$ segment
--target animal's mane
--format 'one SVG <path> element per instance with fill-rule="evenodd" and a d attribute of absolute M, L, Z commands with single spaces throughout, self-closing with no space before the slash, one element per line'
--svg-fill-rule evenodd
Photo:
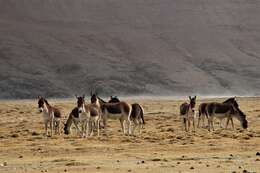
<path fill-rule="evenodd" d="M 44 98 L 44 102 L 48 105 L 49 105 L 48 101 L 45 99 Z"/>
<path fill-rule="evenodd" d="M 98 99 L 103 103 L 108 103 L 102 99 L 101 98 L 97 96 Z"/>
<path fill-rule="evenodd" d="M 230 98 L 228 99 L 223 102 L 224 104 L 231 103 L 237 108 L 239 108 L 239 106 L 237 102 L 233 96 L 232 98 Z"/>
<path fill-rule="evenodd" d="M 222 103 L 229 103 L 235 101 L 235 98 L 233 97 L 231 98 L 229 98 Z"/>

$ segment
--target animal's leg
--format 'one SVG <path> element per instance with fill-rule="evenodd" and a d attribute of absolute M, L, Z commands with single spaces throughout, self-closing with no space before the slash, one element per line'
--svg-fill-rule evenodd
<path fill-rule="evenodd" d="M 229 125 L 230 118 L 228 116 L 225 129 L 229 128 L 228 127 L 228 123 Z"/>
<path fill-rule="evenodd" d="M 97 125 L 97 134 L 99 138 L 100 135 L 100 120 L 99 119 L 96 121 Z"/>
<path fill-rule="evenodd" d="M 133 125 L 134 125 L 132 120 L 128 120 L 129 124 L 128 130 L 128 134 L 131 135 L 133 134 Z"/>
<path fill-rule="evenodd" d="M 124 127 L 124 121 L 121 117 L 119 120 L 120 120 L 121 127 L 123 134 L 125 134 Z"/>
<path fill-rule="evenodd" d="M 219 126 L 221 129 L 222 127 L 222 120 L 224 119 L 220 119 Z"/>
<path fill-rule="evenodd" d="M 83 134 L 81 130 L 80 130 L 78 126 L 78 122 L 74 122 L 74 124 L 77 130 L 77 134 L 79 134 L 82 138 L 83 136 Z"/>
<path fill-rule="evenodd" d="M 123 120 L 123 130 L 124 128 L 123 132 L 124 130 L 124 135 L 128 135 L 129 133 L 128 132 L 127 125 L 127 121 L 125 120 Z"/>
<path fill-rule="evenodd" d="M 48 136 L 48 121 L 45 121 L 45 136 Z"/>
<path fill-rule="evenodd" d="M 93 136 L 94 134 L 94 123 L 92 119 L 90 122 L 91 131 L 90 136 Z"/>
<path fill-rule="evenodd" d="M 205 127 L 205 115 L 203 113 L 202 118 L 202 127 Z"/>
<path fill-rule="evenodd" d="M 191 123 L 190 122 L 190 118 L 189 117 L 187 118 L 188 122 L 188 131 L 190 131 L 190 127 Z"/>
<path fill-rule="evenodd" d="M 106 135 L 107 129 L 107 116 L 103 116 L 102 121 L 103 119 L 104 131 Z"/>
<path fill-rule="evenodd" d="M 54 135 L 53 134 L 54 122 L 53 118 L 51 118 L 50 125 L 51 132 L 50 136 Z"/>
<path fill-rule="evenodd" d="M 208 131 L 210 131 L 211 122 L 211 118 L 209 116 L 208 121 Z"/>
<path fill-rule="evenodd" d="M 231 119 L 232 128 L 234 131 L 234 127 L 233 118 L 231 116 L 230 121 Z"/>
<path fill-rule="evenodd" d="M 193 118 L 192 122 L 193 120 L 193 130 L 195 133 L 195 118 Z"/>
<path fill-rule="evenodd" d="M 211 122 L 212 129 L 214 132 L 214 124 L 213 119 L 212 117 Z"/>
<path fill-rule="evenodd" d="M 138 126 L 139 135 L 141 135 L 142 124 L 143 124 L 141 119 L 139 119 Z"/>
<path fill-rule="evenodd" d="M 184 125 L 184 129 L 187 133 L 187 124 L 186 126 L 187 122 L 187 121 L 185 117 L 183 117 L 182 121 L 183 119 L 183 123 L 182 128 Z"/>
<path fill-rule="evenodd" d="M 201 115 L 199 115 L 198 120 L 197 128 L 201 127 L 200 126 Z"/>
<path fill-rule="evenodd" d="M 61 119 L 59 119 L 57 123 L 58 136 L 59 135 L 61 135 Z"/>
<path fill-rule="evenodd" d="M 87 137 L 90 136 L 91 132 L 91 123 L 89 118 L 86 123 L 86 135 Z"/>
<path fill-rule="evenodd" d="M 138 120 L 136 118 L 134 121 L 133 134 L 134 136 L 134 132 L 137 126 L 138 126 L 139 130 L 139 135 L 140 133 L 140 124 Z"/>

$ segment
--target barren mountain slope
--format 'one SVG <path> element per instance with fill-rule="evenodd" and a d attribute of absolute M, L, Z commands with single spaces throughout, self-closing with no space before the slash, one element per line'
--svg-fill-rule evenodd
<path fill-rule="evenodd" d="M 68 97 L 75 93 L 88 93 L 91 87 L 97 88 L 100 94 L 108 94 L 135 95 L 139 94 L 170 95 L 181 95 L 193 93 L 200 94 L 228 94 L 251 95 L 259 93 L 260 89 L 260 2 L 256 0 L 163 0 L 159 1 L 155 0 L 43 0 L 0 0 L 0 98 L 32 98 L 39 94 L 51 97 Z"/>

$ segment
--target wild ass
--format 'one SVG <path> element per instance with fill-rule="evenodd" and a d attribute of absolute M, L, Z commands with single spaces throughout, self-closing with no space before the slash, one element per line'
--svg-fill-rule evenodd
<path fill-rule="evenodd" d="M 65 124 L 64 125 L 64 133 L 67 135 L 71 133 L 71 125 L 74 124 L 77 130 L 78 135 L 80 132 L 83 137 L 83 135 L 81 131 L 78 126 L 79 122 L 80 124 L 79 115 L 79 111 L 78 107 L 75 107 L 71 112 L 69 115 L 69 116 Z M 82 130 L 83 132 L 83 129 Z"/>
<path fill-rule="evenodd" d="M 40 96 L 38 96 L 38 108 L 40 113 L 43 113 L 43 117 L 45 128 L 45 134 L 47 137 L 48 133 L 48 125 L 49 123 L 51 132 L 50 136 L 54 135 L 53 134 L 53 131 L 54 129 L 56 134 L 60 134 L 60 131 L 61 117 L 62 119 L 60 110 L 50 105 L 46 99 Z"/>
<path fill-rule="evenodd" d="M 64 130 L 65 134 L 69 134 L 70 132 L 70 127 L 73 121 L 74 125 L 75 124 L 77 131 L 81 133 L 82 137 L 86 137 L 92 135 L 93 135 L 94 129 L 95 124 L 97 127 L 98 137 L 99 135 L 99 123 L 101 116 L 101 112 L 99 108 L 94 104 L 85 104 L 85 99 L 84 101 L 85 96 L 84 95 L 81 97 L 77 97 L 76 95 L 77 101 L 77 107 L 73 109 L 65 125 Z M 78 126 L 78 123 L 81 122 L 83 126 L 81 132 Z"/>
<path fill-rule="evenodd" d="M 203 128 L 205 125 L 205 117 L 208 118 L 206 111 L 206 109 L 207 103 L 201 103 L 199 106 L 199 111 L 198 109 L 199 114 L 198 117 L 198 121 L 197 128 L 201 127 L 200 126 L 200 121 L 202 118 Z"/>
<path fill-rule="evenodd" d="M 205 116 L 208 120 L 208 114 L 207 116 L 206 108 L 207 104 L 210 104 L 208 103 L 201 103 L 199 107 L 198 125 L 196 126 L 199 128 L 200 121 L 202 118 L 203 124 L 204 127 L 204 122 Z M 236 107 L 238 107 L 238 105 L 236 101 L 235 102 L 235 97 L 231 97 L 233 98 L 230 98 L 226 100 L 223 102 L 221 103 L 231 104 L 235 104 Z M 222 124 L 222 120 L 227 117 L 218 117 L 219 120 L 220 118 L 220 127 L 222 127 L 221 124 Z M 230 119 L 233 125 L 233 120 L 231 116 L 231 119 Z"/>
<path fill-rule="evenodd" d="M 180 116 L 182 120 L 183 124 L 185 127 L 185 131 L 189 131 L 190 127 L 190 121 L 192 121 L 193 125 L 193 129 L 195 132 L 195 110 L 196 100 L 196 96 L 192 98 L 190 95 L 189 98 L 190 103 L 184 102 L 186 103 L 183 103 L 180 107 Z M 187 126 L 188 124 L 188 128 L 187 130 Z"/>
<path fill-rule="evenodd" d="M 144 113 L 143 109 L 141 105 L 137 103 L 133 103 L 135 104 L 131 104 L 132 108 L 132 110 L 130 116 L 129 118 L 128 116 L 128 119 L 130 123 L 130 128 L 132 128 L 131 130 L 133 135 L 134 135 L 134 131 L 137 126 L 138 126 L 139 132 L 140 135 L 141 133 L 141 129 L 145 123 L 144 118 Z M 107 102 L 110 103 L 117 103 L 121 101 L 115 96 L 111 96 L 109 101 Z"/>
<path fill-rule="evenodd" d="M 132 108 L 128 103 L 122 101 L 115 103 L 108 103 L 98 97 L 96 93 L 92 94 L 91 92 L 91 103 L 94 104 L 95 104 L 101 109 L 102 113 L 102 118 L 105 130 L 106 130 L 107 126 L 107 120 L 108 118 L 115 119 L 119 119 L 120 121 L 121 127 L 124 134 L 132 134 L 131 130 L 130 132 L 128 117 L 130 116 Z"/>
<path fill-rule="evenodd" d="M 246 129 L 248 127 L 248 123 L 246 119 L 246 115 L 240 110 L 238 104 L 235 99 L 236 98 L 231 98 L 222 103 L 212 102 L 213 103 L 208 103 L 206 107 L 206 112 L 208 116 L 208 129 L 210 132 L 211 126 L 214 132 L 214 128 L 213 121 L 214 117 L 215 117 L 222 120 L 222 119 L 227 118 L 226 129 L 230 120 L 231 120 L 232 126 L 234 130 L 233 119 L 233 117 L 239 120 L 242 128 Z"/>

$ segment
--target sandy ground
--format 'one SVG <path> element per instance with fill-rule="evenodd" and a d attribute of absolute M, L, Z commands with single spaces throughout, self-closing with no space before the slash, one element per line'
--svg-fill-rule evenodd
<path fill-rule="evenodd" d="M 179 110 L 179 105 L 184 101 L 162 100 L 137 100 L 144 107 L 146 124 L 141 134 L 134 137 L 123 136 L 120 127 L 119 121 L 110 119 L 108 136 L 102 135 L 99 138 L 95 136 L 85 139 L 78 137 L 73 129 L 72 134 L 68 136 L 64 135 L 49 137 L 47 138 L 43 136 L 44 128 L 41 115 L 37 111 L 37 101 L 5 101 L 0 102 L 0 111 L 1 115 L 0 124 L 0 172 L 71 172 L 116 172 L 120 173 L 127 172 L 243 172 L 247 171 L 252 172 L 259 172 L 260 168 L 260 157 L 255 154 L 260 151 L 260 98 L 238 98 L 241 109 L 246 113 L 249 124 L 248 130 L 241 130 L 237 120 L 235 120 L 236 130 L 218 128 L 218 124 L 215 124 L 216 128 L 215 132 L 209 132 L 204 128 L 196 129 L 196 133 L 190 132 L 185 134 L 182 130 L 178 114 Z M 71 109 L 76 105 L 76 101 L 55 101 L 49 100 L 50 103 L 60 108 L 66 117 Z M 224 99 L 219 99 L 216 101 L 221 101 Z M 136 101 L 130 100 L 131 103 Z"/>

